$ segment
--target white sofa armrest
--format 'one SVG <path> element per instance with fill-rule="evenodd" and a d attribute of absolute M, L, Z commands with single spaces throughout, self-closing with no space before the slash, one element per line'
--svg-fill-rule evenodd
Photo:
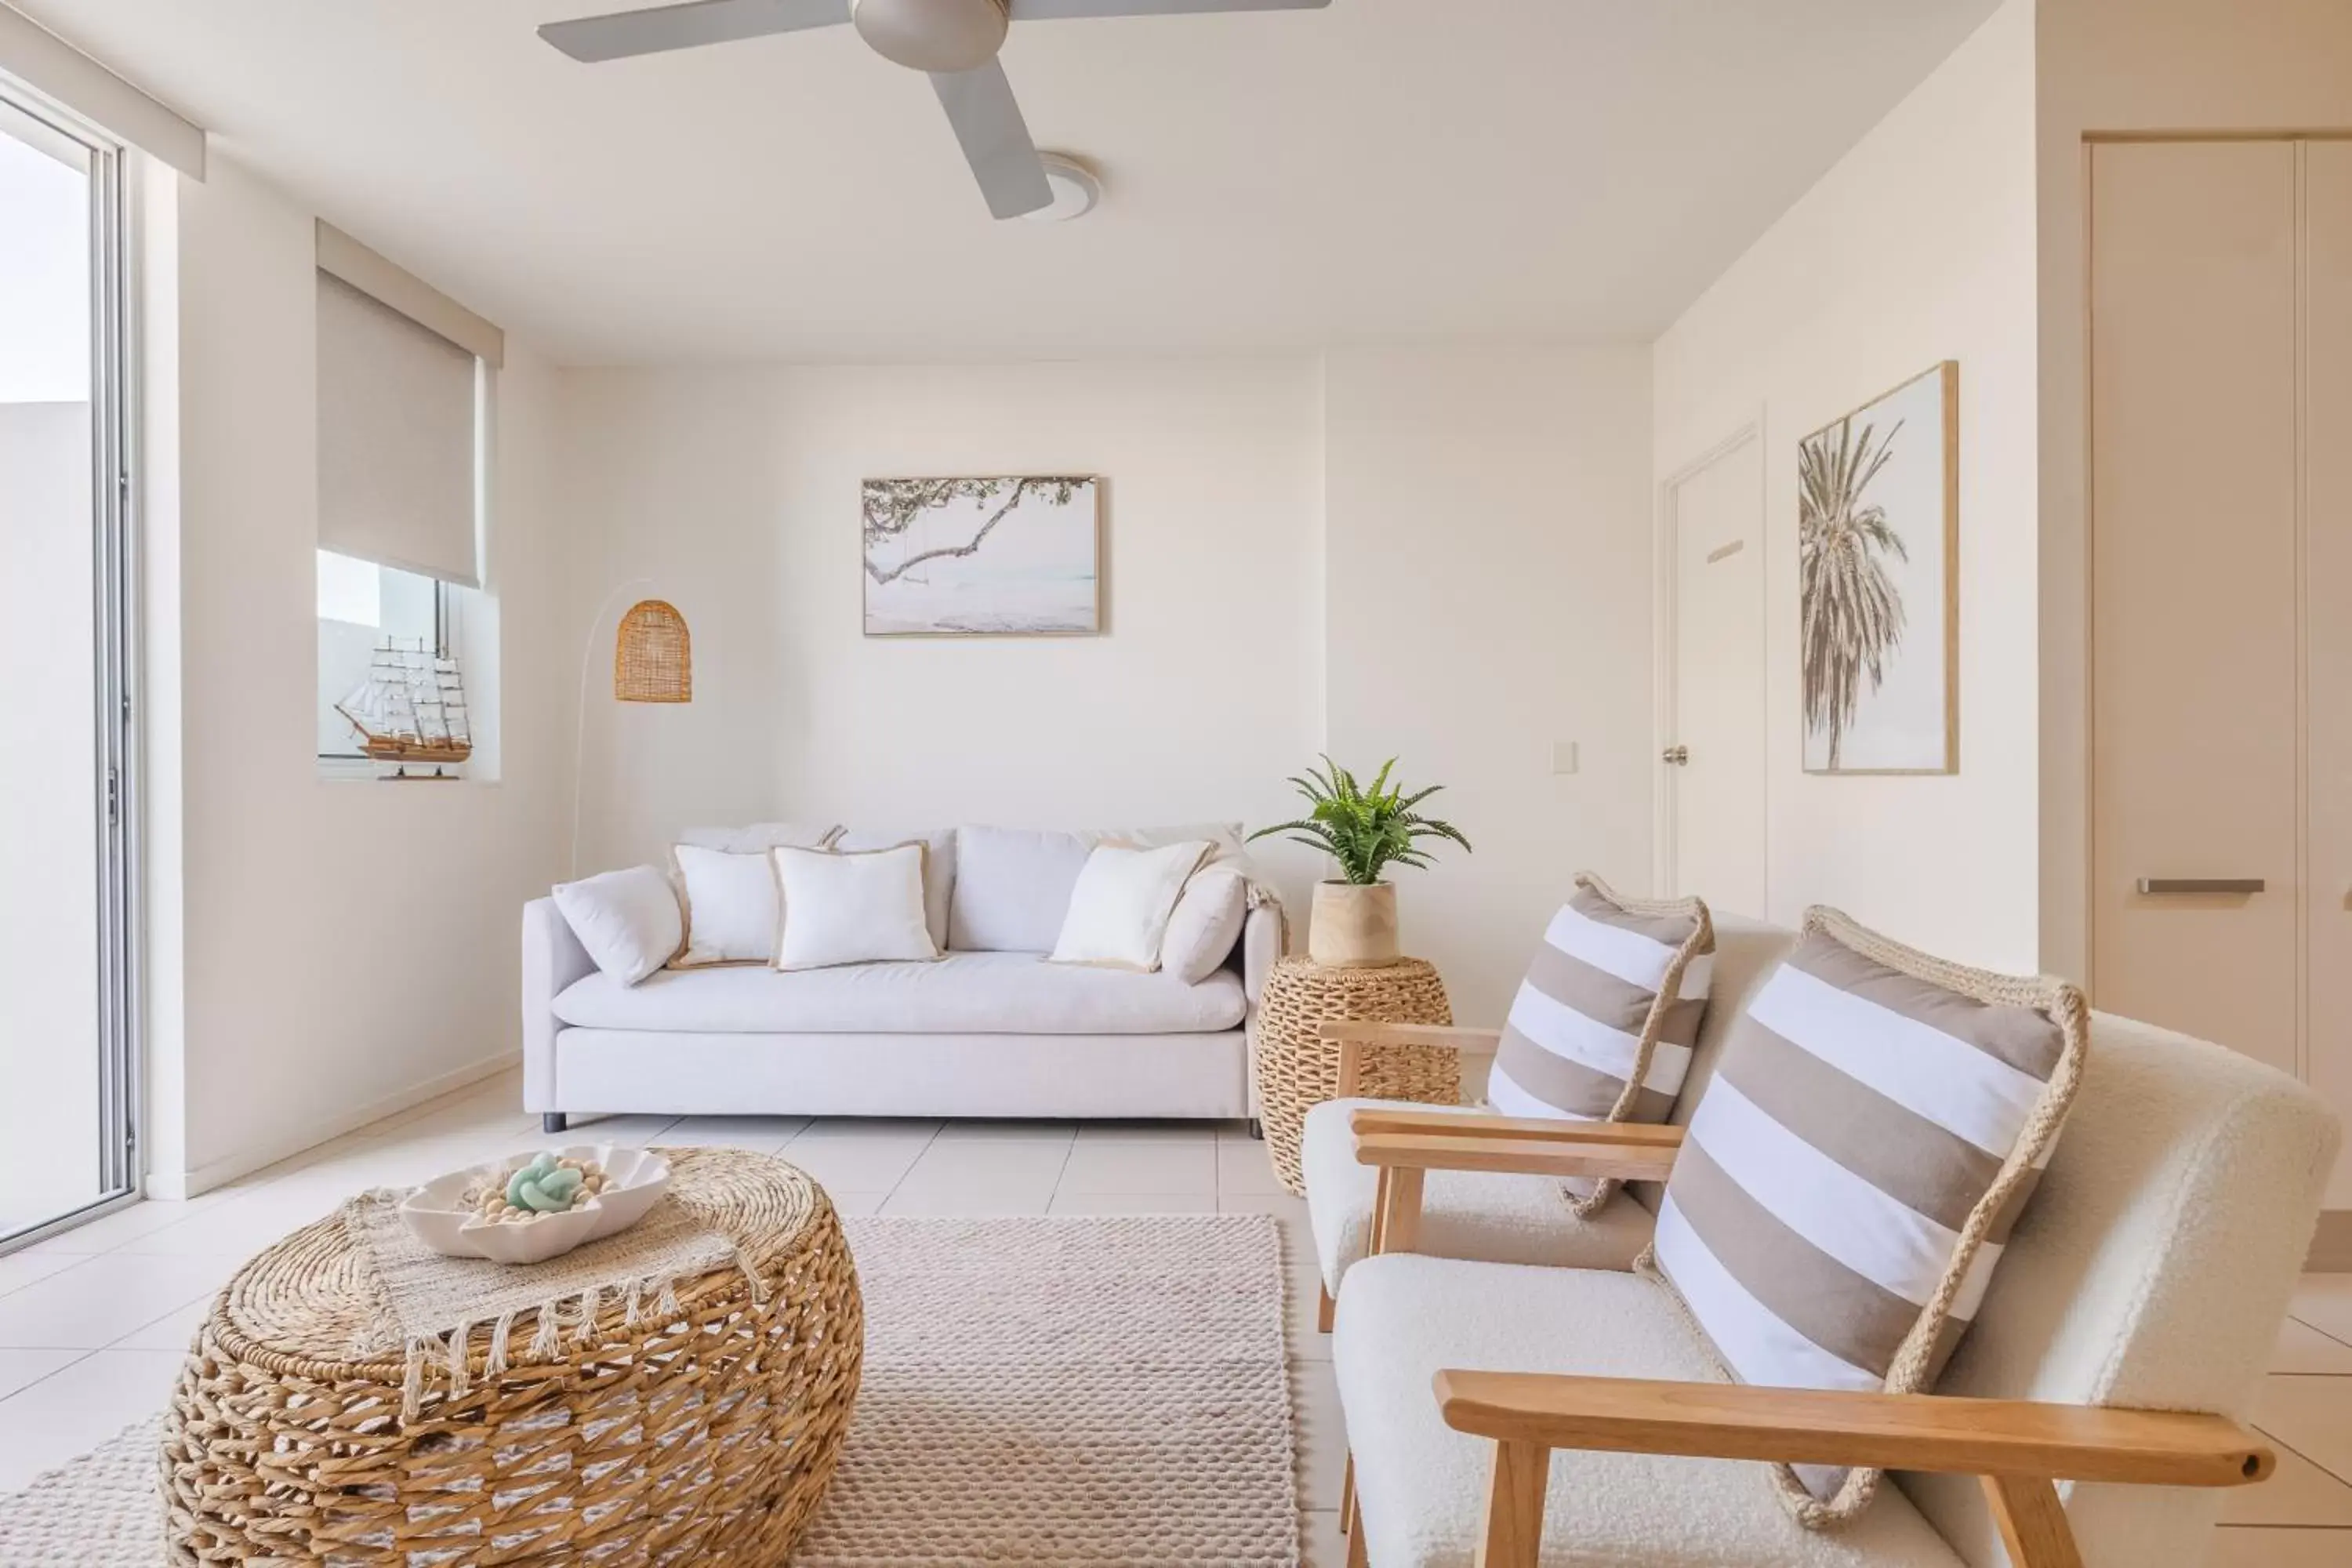
<path fill-rule="evenodd" d="M 551 898 L 530 900 L 523 908 L 521 936 L 521 999 L 525 1110 L 541 1113 L 564 1110 L 556 1098 L 555 1038 L 562 1026 L 552 1010 L 552 1003 L 563 990 L 593 972 L 595 966 Z"/>

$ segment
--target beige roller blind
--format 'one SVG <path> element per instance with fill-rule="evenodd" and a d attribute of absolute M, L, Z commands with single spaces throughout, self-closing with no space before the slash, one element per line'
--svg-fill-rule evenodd
<path fill-rule="evenodd" d="M 319 544 L 323 549 L 468 586 L 480 585 L 477 535 L 477 355 L 321 269 L 318 274 Z"/>

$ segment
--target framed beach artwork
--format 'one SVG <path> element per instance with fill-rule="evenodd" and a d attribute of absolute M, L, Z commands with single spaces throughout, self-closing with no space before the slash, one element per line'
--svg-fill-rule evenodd
<path fill-rule="evenodd" d="M 1092 635 L 1101 631 L 1100 480 L 1094 476 L 1012 476 L 979 478 L 867 479 L 863 486 L 864 629 L 866 635 L 894 637 Z"/>
<path fill-rule="evenodd" d="M 1947 361 L 1801 440 L 1800 450 L 1801 658 L 1804 770 L 1815 773 L 1950 773 L 1958 771 L 1958 363 Z"/>

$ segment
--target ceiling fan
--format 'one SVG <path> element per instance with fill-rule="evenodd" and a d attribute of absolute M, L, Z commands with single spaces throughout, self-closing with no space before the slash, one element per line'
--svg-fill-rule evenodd
<path fill-rule="evenodd" d="M 898 64 L 928 73 L 994 217 L 1002 219 L 1045 208 L 1055 200 L 1045 169 L 997 56 L 1011 22 L 1085 17 L 1321 8 L 1330 0 L 693 0 L 688 3 L 545 24 L 537 30 L 545 40 L 575 59 L 590 63 L 849 23 L 876 52 Z"/>

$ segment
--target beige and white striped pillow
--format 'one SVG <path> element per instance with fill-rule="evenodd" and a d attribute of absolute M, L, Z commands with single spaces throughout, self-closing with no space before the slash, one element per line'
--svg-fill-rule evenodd
<path fill-rule="evenodd" d="M 1666 1187 L 1652 1252 L 1646 1258 L 1679 1295 L 1731 1375 L 1758 1385 L 1916 1393 L 1929 1388 L 1975 1314 L 2009 1235 L 2050 1156 L 2080 1075 L 2087 1042 L 2086 1007 L 2079 990 L 2057 979 L 2006 977 L 1945 963 L 1868 931 L 1832 910 L 1809 910 L 1802 940 L 1735 1023 Z M 1870 1501 L 1877 1471 L 1779 1466 L 1776 1474 L 1800 1521 L 1817 1529 L 1851 1517 Z"/>
<path fill-rule="evenodd" d="M 1624 899 L 1589 873 L 1577 877 L 1577 891 L 1554 917 L 1513 1002 L 1490 1076 L 1488 1100 L 1503 1115 L 1663 1124 L 1673 1111 L 1704 1016 L 1713 962 L 1714 934 L 1706 906 L 1696 898 L 1667 901 Z M 1565 1184 L 1578 1213 L 1589 1215 L 1608 1200 L 1617 1183 L 1572 1181 Z"/>

